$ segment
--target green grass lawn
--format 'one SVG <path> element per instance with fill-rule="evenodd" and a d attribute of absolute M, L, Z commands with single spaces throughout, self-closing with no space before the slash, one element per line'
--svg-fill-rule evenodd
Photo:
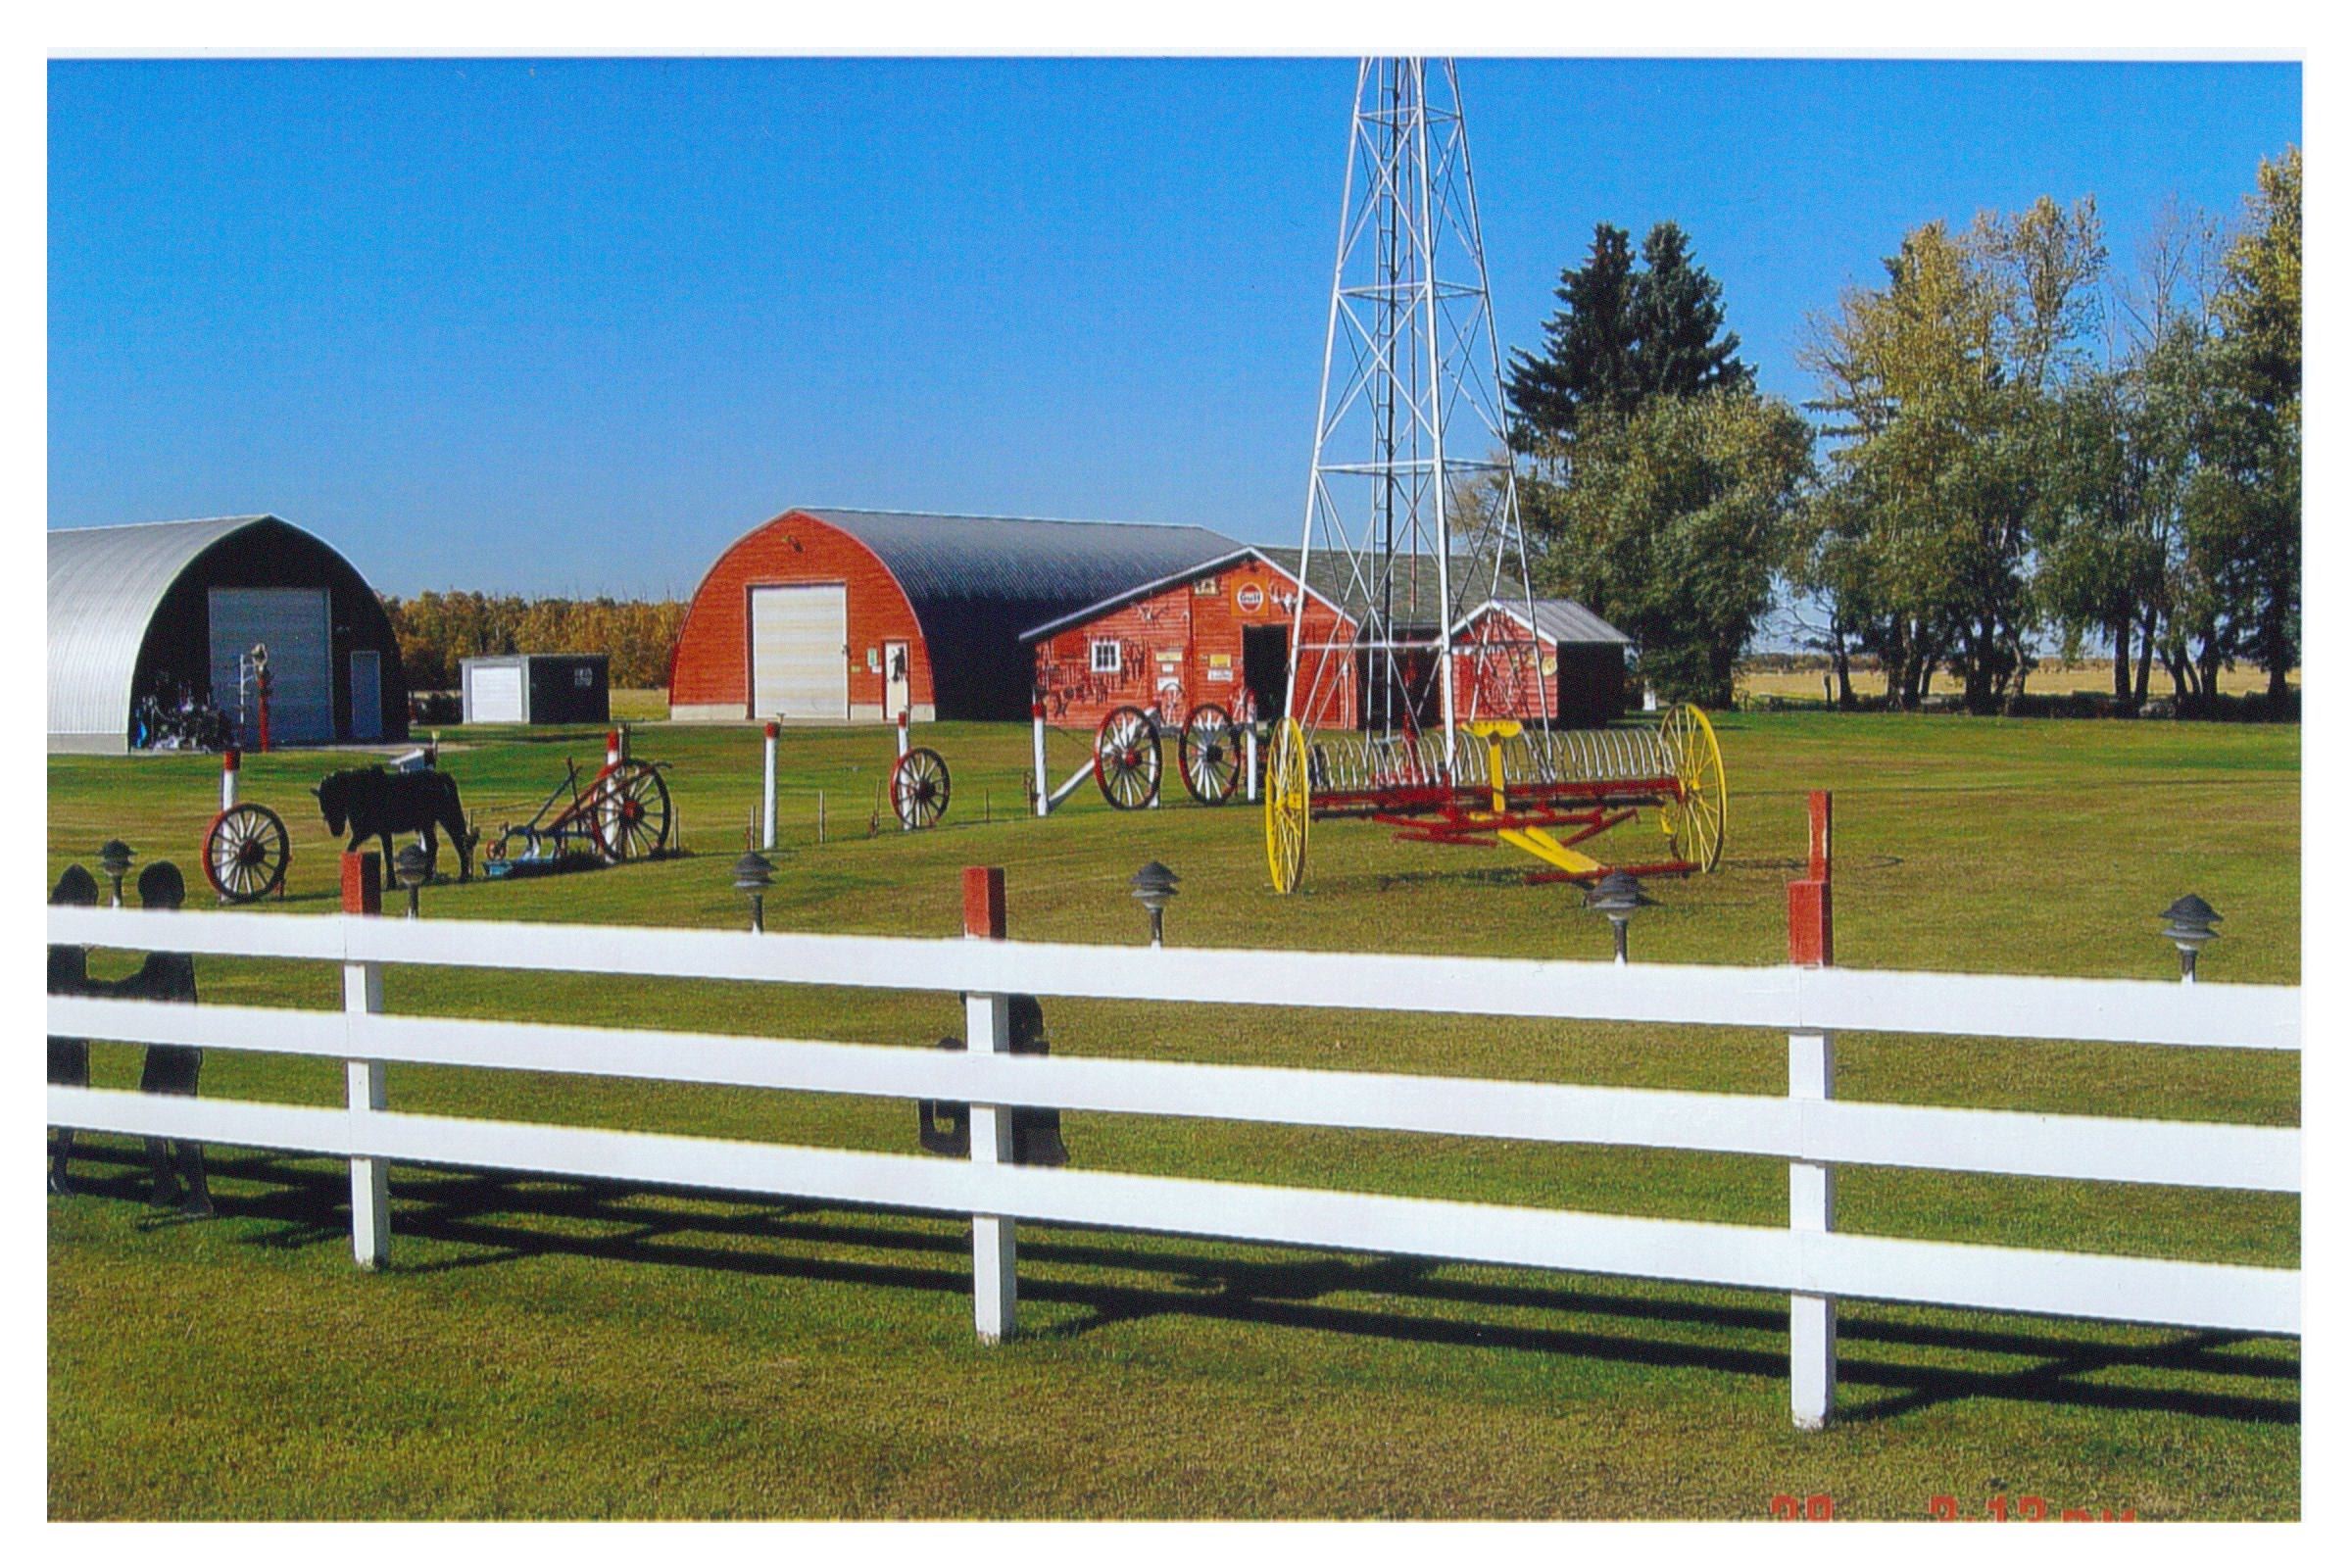
<path fill-rule="evenodd" d="M 954 1220 L 396 1167 L 394 1268 L 370 1277 L 351 1268 L 340 1165 L 215 1149 L 217 1221 L 149 1213 L 127 1141 L 94 1139 L 83 1195 L 50 1200 L 50 1511 L 69 1518 L 562 1516 L 1124 1516 L 1762 1517 L 1774 1494 L 1833 1494 L 1840 1516 L 1919 1518 L 1941 1493 L 1975 1515 L 1994 1494 L 2168 1518 L 2291 1517 L 2299 1509 L 2299 1346 L 2285 1341 L 1847 1303 L 1838 1425 L 1807 1437 L 1787 1423 L 1786 1299 L 1765 1295 L 1024 1225 L 1021 1338 L 996 1349 L 972 1342 L 965 1228 Z M 2226 915 L 2209 980 L 2299 980 L 2298 729 L 1792 713 L 1719 719 L 1734 801 L 1725 867 L 1711 878 L 1660 885 L 1632 931 L 1636 960 L 1773 963 L 1785 957 L 1785 883 L 1802 864 L 1806 789 L 1837 792 L 1838 958 L 1853 966 L 2167 977 L 2155 911 L 2193 889 Z M 1171 942 L 1604 957 L 1608 929 L 1566 888 L 1522 886 L 1513 855 L 1404 844 L 1366 824 L 1318 824 L 1302 896 L 1272 895 L 1253 809 L 1112 812 L 1091 792 L 1045 823 L 1021 814 L 1026 727 L 937 725 L 918 734 L 955 766 L 956 801 L 938 830 L 869 832 L 891 750 L 882 730 L 788 735 L 772 928 L 952 935 L 962 864 L 1006 866 L 1012 935 L 1088 943 L 1142 940 L 1126 878 L 1154 857 L 1182 874 Z M 1767 1160 L 1071 1113 L 1064 1133 L 1079 1166 L 1767 1224 L 1786 1220 L 1786 1168 Z M 1049 1002 L 1055 1052 L 1766 1093 L 1786 1086 L 1786 1042 L 1755 1032 Z M 1855 1099 L 2295 1125 L 2301 1105 L 2293 1056 L 1844 1036 L 1838 1092 Z M 2294 1199 L 1871 1169 L 1840 1177 L 1839 1226 L 1861 1232 L 2292 1266 L 2300 1250 Z M 427 916 L 737 927 L 746 913 L 728 879 L 759 793 L 757 730 L 645 726 L 635 752 L 672 766 L 688 857 L 617 870 L 427 889 Z M 394 969 L 391 1009 L 922 1045 L 959 1025 L 952 996 Z M 395 1066 L 395 1108 L 911 1152 L 913 1111 L 900 1102 Z M 47 879 L 114 834 L 190 870 L 217 793 L 217 759 L 50 759 Z M 479 820 L 525 815 L 574 757 L 593 768 L 602 733 L 448 730 L 444 760 Z M 295 753 L 248 759 L 244 794 L 279 808 L 297 837 L 288 912 L 334 908 L 335 853 L 305 793 L 333 760 Z M 323 966 L 202 959 L 208 1001 L 332 1007 L 337 978 Z M 211 1054 L 207 1095 L 336 1102 L 335 1064 Z M 135 1082 L 135 1052 L 98 1047 L 101 1085 Z M 1656 830 L 1642 822 L 1602 850 L 1646 858 Z M 1057 779 L 1083 747 L 1055 738 Z"/>

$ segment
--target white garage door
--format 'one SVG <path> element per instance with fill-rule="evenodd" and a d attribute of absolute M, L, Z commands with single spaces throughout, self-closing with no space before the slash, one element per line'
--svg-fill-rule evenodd
<path fill-rule="evenodd" d="M 846 615 L 846 587 L 838 583 L 752 588 L 751 595 L 753 717 L 801 721 L 847 721 L 849 681 Z"/>
<path fill-rule="evenodd" d="M 268 646 L 271 680 L 270 724 L 272 746 L 331 743 L 335 738 L 330 659 L 329 593 L 324 589 L 212 589 L 209 594 L 210 657 L 215 703 L 236 722 L 239 704 L 239 659 L 258 643 Z M 244 693 L 240 744 L 258 746 L 258 705 L 250 688 Z"/>
<path fill-rule="evenodd" d="M 464 712 L 467 723 L 507 722 L 523 722 L 523 668 L 515 665 L 475 667 L 466 671 L 469 687 Z"/>

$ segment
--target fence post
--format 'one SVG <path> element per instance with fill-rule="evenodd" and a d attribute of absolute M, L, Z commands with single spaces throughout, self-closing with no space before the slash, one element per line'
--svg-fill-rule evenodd
<path fill-rule="evenodd" d="M 763 806 L 761 833 L 761 849 L 772 850 L 775 846 L 775 829 L 777 793 L 776 770 L 779 725 L 771 719 L 764 725 L 763 748 Z"/>
<path fill-rule="evenodd" d="M 1008 1217 L 974 1213 L 972 1235 L 975 1327 L 982 1344 L 995 1344 L 1012 1336 L 1016 1312 L 1014 1222 Z M 962 871 L 964 933 L 967 939 L 1004 940 L 1006 931 L 1004 869 L 971 865 Z M 1009 1051 L 1007 1001 L 1004 994 L 971 993 L 966 996 L 966 1042 L 970 1053 L 1004 1054 Z M 969 1108 L 969 1152 L 975 1166 L 1006 1164 L 1011 1160 L 1010 1113 L 1006 1107 L 973 1103 Z"/>
<path fill-rule="evenodd" d="M 1046 710 L 1043 702 L 1033 702 L 1031 709 L 1033 767 L 1036 784 L 1036 814 L 1041 818 L 1049 815 L 1052 808 L 1051 797 L 1053 786 L 1046 773 Z"/>
<path fill-rule="evenodd" d="M 238 748 L 231 746 L 222 753 L 222 772 L 220 794 L 220 809 L 225 812 L 237 806 L 241 754 Z"/>
<path fill-rule="evenodd" d="M 1790 1297 L 1790 1397 L 1793 1422 L 1800 1430 L 1819 1430 L 1828 1424 L 1835 1400 L 1837 1360 L 1836 1298 L 1800 1293 Z M 1789 961 L 1800 966 L 1821 967 L 1834 962 L 1831 885 L 1831 794 L 1817 790 L 1809 796 L 1808 877 L 1788 883 Z M 1789 1226 L 1796 1233 L 1827 1233 L 1835 1229 L 1835 1169 L 1827 1164 L 1796 1159 L 1789 1166 Z M 1835 1093 L 1835 1037 L 1826 1031 L 1790 1033 L 1788 1093 L 1797 1102 L 1831 1100 Z"/>
<path fill-rule="evenodd" d="M 389 1261 L 390 1220 L 387 1161 L 374 1157 L 353 1157 L 350 1162 L 353 1249 L 356 1262 L 364 1269 L 378 1269 Z M 347 915 L 381 915 L 381 863 L 376 852 L 345 853 L 341 858 L 342 908 Z M 386 1070 L 383 1061 L 346 1060 L 347 1102 L 355 1121 L 387 1108 Z M 381 965 L 372 962 L 347 963 L 342 967 L 345 1013 L 377 1014 L 383 1010 Z"/>
<path fill-rule="evenodd" d="M 1244 727 L 1245 749 L 1245 779 L 1247 788 L 1246 801 L 1254 805 L 1258 800 L 1258 738 L 1255 724 L 1253 720 Z"/>

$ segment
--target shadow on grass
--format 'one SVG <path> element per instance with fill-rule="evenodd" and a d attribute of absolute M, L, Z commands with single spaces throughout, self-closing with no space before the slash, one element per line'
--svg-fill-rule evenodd
<path fill-rule="evenodd" d="M 1081 1308 L 1080 1315 L 1023 1331 L 1028 1339 L 1067 1339 L 1166 1313 L 1425 1344 L 1513 1349 L 1785 1381 L 1787 1352 L 1673 1337 L 1676 1328 L 1780 1337 L 1788 1328 L 1786 1308 L 1432 1276 L 1441 1264 L 1414 1258 L 1323 1254 L 1273 1262 L 1172 1251 L 1164 1238 L 1128 1246 L 1122 1233 L 1033 1227 L 1023 1237 L 1021 1298 Z M 393 1264 L 398 1272 L 421 1275 L 561 1255 L 968 1297 L 972 1283 L 962 1237 L 855 1223 L 889 1211 L 537 1177 L 400 1166 L 393 1187 L 398 1237 L 481 1250 L 456 1258 Z M 2121 1384 L 2084 1381 L 2100 1372 L 2127 1371 L 2300 1385 L 2300 1360 L 2231 1351 L 2253 1336 L 2184 1331 L 2154 1345 L 1881 1317 L 1863 1302 L 1840 1316 L 1838 1381 L 1848 1390 L 1839 1424 L 1881 1421 L 1957 1399 L 1995 1398 L 2278 1424 L 2300 1421 L 2300 1392 L 2227 1393 L 2160 1381 Z M 249 1243 L 285 1250 L 346 1244 L 349 1183 L 341 1171 L 266 1153 L 215 1153 L 209 1162 L 222 1219 L 267 1224 Z M 145 1181 L 130 1150 L 89 1147 L 77 1191 L 137 1202 Z M 2001 1371 L 1854 1354 L 1854 1346 L 2025 1359 L 2031 1364 Z M 1079 1282 L 1041 1275 L 1064 1268 L 1161 1276 L 1163 1283 Z M 1523 1320 L 1534 1311 L 1608 1320 L 1603 1328 L 1536 1327 Z M 147 1213 L 142 1232 L 188 1224 L 176 1214 Z M 837 1255 L 843 1250 L 901 1254 L 904 1261 L 877 1262 Z M 253 1184 L 262 1192 L 224 1195 L 220 1184 Z M 1332 1298 L 1389 1297 L 1383 1307 Z M 596 1225 L 593 1235 L 551 1227 Z M 1414 1303 L 1451 1315 L 1409 1311 Z M 115 1172 L 93 1180 L 92 1164 Z"/>

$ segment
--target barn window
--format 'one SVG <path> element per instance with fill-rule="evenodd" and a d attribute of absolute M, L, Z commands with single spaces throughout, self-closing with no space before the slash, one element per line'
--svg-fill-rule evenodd
<path fill-rule="evenodd" d="M 1116 674 L 1121 668 L 1120 645 L 1116 639 L 1096 639 L 1091 642 L 1091 672 L 1100 674 L 1103 673 Z"/>

